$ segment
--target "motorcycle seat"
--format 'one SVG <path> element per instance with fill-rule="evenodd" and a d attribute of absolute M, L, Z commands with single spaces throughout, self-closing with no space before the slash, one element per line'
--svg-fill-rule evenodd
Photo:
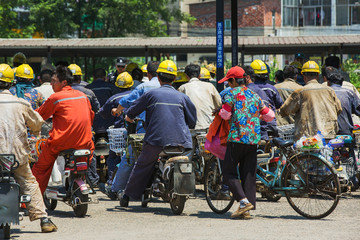
<path fill-rule="evenodd" d="M 76 151 L 76 149 L 67 149 L 62 151 L 58 154 L 61 156 L 69 155 L 73 155 L 74 151 Z"/>

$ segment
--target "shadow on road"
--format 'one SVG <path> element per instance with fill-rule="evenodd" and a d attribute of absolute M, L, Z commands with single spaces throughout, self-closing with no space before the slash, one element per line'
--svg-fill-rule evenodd
<path fill-rule="evenodd" d="M 283 215 L 273 216 L 257 214 L 256 216 L 255 214 L 255 218 L 259 218 L 272 219 L 280 219 L 297 220 L 305 220 L 314 221 L 314 219 L 312 219 L 306 218 L 300 215 Z M 329 221 L 329 219 L 315 219 L 318 221 Z"/>
<path fill-rule="evenodd" d="M 77 218 L 74 213 L 71 209 L 71 207 L 69 211 L 58 211 L 56 210 L 48 211 L 48 215 L 51 216 L 53 216 L 59 218 Z M 85 218 L 89 217 L 89 215 L 87 215 L 83 218 Z"/>
<path fill-rule="evenodd" d="M 143 213 L 153 213 L 154 215 L 173 216 L 178 216 L 173 214 L 170 208 L 170 205 L 164 205 L 164 208 L 154 207 L 150 207 L 132 206 L 126 207 L 116 206 L 113 208 L 108 208 L 105 210 L 112 212 L 124 212 Z"/>

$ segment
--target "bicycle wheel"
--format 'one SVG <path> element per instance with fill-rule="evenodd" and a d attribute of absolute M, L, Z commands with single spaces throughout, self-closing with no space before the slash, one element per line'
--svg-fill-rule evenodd
<path fill-rule="evenodd" d="M 302 154 L 293 158 L 289 161 L 283 174 L 283 187 L 292 188 L 295 190 L 289 190 L 285 191 L 285 195 L 289 203 L 294 210 L 301 215 L 307 218 L 318 219 L 328 216 L 337 206 L 341 192 L 339 180 L 335 170 L 333 166 L 325 160 L 310 154 Z"/>
<path fill-rule="evenodd" d="M 204 182 L 204 188 L 206 200 L 208 204 L 212 211 L 218 214 L 222 214 L 227 212 L 232 206 L 234 202 L 234 199 L 231 192 L 228 190 L 229 194 L 224 194 L 222 190 L 222 179 L 223 179 L 218 162 L 217 158 L 213 155 L 207 162 L 206 164 Z"/>

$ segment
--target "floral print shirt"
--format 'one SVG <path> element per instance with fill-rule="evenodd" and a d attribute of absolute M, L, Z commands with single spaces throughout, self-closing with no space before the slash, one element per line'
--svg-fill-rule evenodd
<path fill-rule="evenodd" d="M 225 101 L 228 105 L 232 106 L 232 111 L 231 126 L 230 131 L 228 137 L 228 142 L 232 142 L 245 144 L 249 144 L 253 145 L 258 143 L 261 139 L 260 126 L 260 110 L 265 107 L 264 103 L 259 96 L 247 87 L 237 87 L 229 91 L 229 93 L 225 95 Z"/>
<path fill-rule="evenodd" d="M 34 89 L 29 89 L 24 91 L 24 99 L 29 102 L 34 110 L 38 108 L 45 102 L 45 98 L 44 97 L 38 90 Z M 11 93 L 15 96 L 16 96 L 16 89 L 15 87 L 11 87 L 10 90 Z"/>

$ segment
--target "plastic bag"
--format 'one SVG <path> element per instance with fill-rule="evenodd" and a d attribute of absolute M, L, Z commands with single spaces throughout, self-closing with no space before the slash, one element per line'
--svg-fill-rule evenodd
<path fill-rule="evenodd" d="M 226 146 L 221 145 L 219 134 L 219 130 L 216 135 L 212 138 L 212 142 L 210 142 L 207 138 L 204 147 L 205 149 L 209 151 L 215 156 L 222 160 L 225 158 Z"/>
<path fill-rule="evenodd" d="M 325 145 L 325 140 L 323 136 L 319 130 L 316 135 L 311 137 L 306 137 L 304 136 L 300 138 L 301 139 L 296 142 L 296 146 L 297 148 L 308 149 L 318 149 L 323 148 L 326 144 Z"/>

